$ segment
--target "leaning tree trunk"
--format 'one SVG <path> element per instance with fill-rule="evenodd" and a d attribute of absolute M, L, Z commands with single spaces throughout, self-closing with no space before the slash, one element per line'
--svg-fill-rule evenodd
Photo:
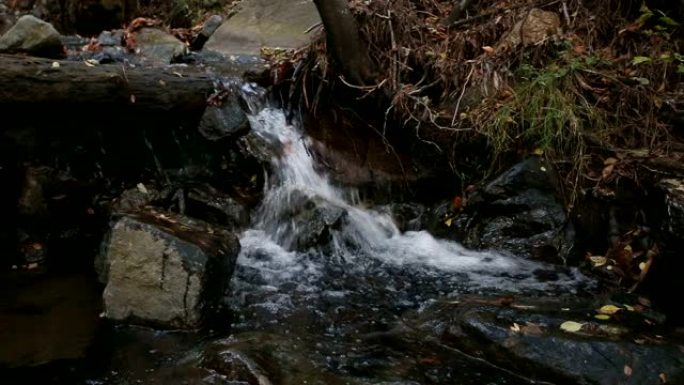
<path fill-rule="evenodd" d="M 367 45 L 361 40 L 358 28 L 346 0 L 314 0 L 326 31 L 328 51 L 332 54 L 332 58 L 336 61 L 347 80 L 360 85 L 369 83 L 373 81 L 374 67 L 369 57 Z"/>

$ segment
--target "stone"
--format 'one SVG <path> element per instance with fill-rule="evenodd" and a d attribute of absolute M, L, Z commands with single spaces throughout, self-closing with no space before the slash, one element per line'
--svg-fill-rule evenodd
<path fill-rule="evenodd" d="M 228 56 L 233 55 L 259 55 L 262 47 L 277 47 L 287 49 L 298 48 L 308 43 L 311 37 L 304 32 L 321 20 L 312 1 L 292 0 L 283 0 L 279 1 L 267 0 L 246 0 L 239 3 L 237 13 L 222 24 L 207 42 L 204 49 L 216 51 Z"/>
<path fill-rule="evenodd" d="M 249 130 L 249 123 L 246 115 L 239 103 L 238 96 L 232 94 L 220 106 L 208 106 L 205 110 L 199 124 L 198 130 L 208 140 L 215 141 L 228 137 L 235 137 L 245 133 Z"/>
<path fill-rule="evenodd" d="M 277 231 L 279 238 L 278 243 L 283 245 L 289 250 L 306 251 L 310 249 L 320 249 L 326 251 L 332 240 L 332 231 L 341 228 L 348 214 L 346 208 L 337 205 L 317 196 L 311 196 L 302 190 L 295 190 L 290 192 L 280 191 L 284 194 L 275 193 L 266 199 L 284 200 L 283 204 L 277 205 L 278 209 L 273 212 L 263 213 L 270 219 L 266 221 L 266 226 L 273 225 L 278 226 Z M 269 232 L 275 234 L 277 229 L 273 228 Z"/>
<path fill-rule="evenodd" d="M 664 373 L 669 383 L 679 383 L 684 380 L 684 356 L 675 336 L 654 337 L 663 330 L 646 326 L 647 312 L 625 310 L 624 306 L 607 321 L 598 321 L 592 314 L 605 303 L 592 300 L 579 300 L 575 298 L 515 299 L 513 305 L 525 305 L 516 307 L 507 305 L 495 298 L 461 298 L 457 306 L 441 303 L 423 312 L 423 327 L 449 344 L 463 351 L 476 352 L 495 364 L 532 378 L 553 383 L 590 384 L 608 385 L 613 384 L 656 384 L 660 375 Z M 563 331 L 560 326 L 568 320 L 579 323 L 582 328 L 577 332 Z M 561 307 L 567 311 L 560 312 Z"/>
<path fill-rule="evenodd" d="M 96 267 L 101 281 L 107 282 L 103 294 L 104 316 L 118 322 L 133 323 L 166 328 L 197 329 L 216 312 L 233 271 L 240 247 L 237 237 L 231 232 L 179 215 L 149 211 L 128 214 L 114 221 L 103 245 L 103 251 L 96 261 Z"/>
<path fill-rule="evenodd" d="M 538 8 L 534 8 L 524 14 L 526 18 L 516 23 L 509 33 L 505 36 L 500 44 L 500 48 L 511 48 L 521 44 L 525 46 L 537 44 L 541 43 L 546 39 L 558 33 L 561 24 L 559 15 L 555 12 L 545 11 Z"/>
<path fill-rule="evenodd" d="M 186 214 L 201 219 L 210 223 L 226 227 L 232 229 L 242 229 L 246 227 L 250 221 L 249 209 L 231 197 L 221 192 L 209 185 L 199 185 L 188 189 L 186 200 Z"/>
<path fill-rule="evenodd" d="M 134 38 L 137 45 L 136 52 L 141 56 L 141 60 L 144 64 L 155 65 L 161 65 L 170 64 L 174 59 L 183 55 L 187 52 L 187 48 L 184 43 L 179 40 L 175 37 L 159 29 L 153 28 L 143 28 L 135 33 Z"/>
<path fill-rule="evenodd" d="M 676 237 L 681 237 L 684 232 L 684 182 L 680 179 L 671 178 L 661 180 L 656 186 L 664 193 L 665 207 L 665 218 L 662 225 L 664 230 Z"/>
<path fill-rule="evenodd" d="M 63 55 L 64 49 L 58 32 L 52 25 L 33 16 L 29 15 L 25 15 L 20 18 L 13 27 L 8 30 L 0 39 L 0 52 L 20 52 L 27 53 L 39 56 L 54 57 L 59 57 Z"/>
<path fill-rule="evenodd" d="M 100 46 L 121 46 L 122 44 L 124 32 L 123 30 L 115 30 L 113 31 L 104 31 L 98 36 L 97 40 Z"/>
<path fill-rule="evenodd" d="M 467 247 L 486 249 L 506 250 L 523 257 L 538 259 L 554 263 L 564 262 L 570 257 L 574 241 L 574 228 L 566 216 L 563 205 L 556 200 L 554 183 L 551 165 L 540 158 L 535 156 L 520 162 L 468 198 L 465 211 L 452 215 L 450 203 L 434 209 L 433 222 L 430 228 L 436 235 L 459 238 Z"/>
<path fill-rule="evenodd" d="M 241 384 L 258 385 L 271 383 L 266 376 L 261 368 L 244 354 L 238 351 L 228 350 L 221 350 L 219 344 L 216 344 L 205 352 L 202 362 L 202 366 L 220 374 L 230 381 L 234 381 Z"/>

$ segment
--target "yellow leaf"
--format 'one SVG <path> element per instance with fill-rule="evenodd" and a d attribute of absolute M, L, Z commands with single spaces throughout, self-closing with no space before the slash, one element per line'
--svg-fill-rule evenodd
<path fill-rule="evenodd" d="M 606 257 L 602 256 L 590 256 L 589 259 L 594 267 L 598 267 L 602 266 L 606 264 L 608 260 Z"/>
<path fill-rule="evenodd" d="M 646 264 L 645 262 L 641 262 L 640 264 L 639 262 L 639 268 L 640 270 L 644 270 L 646 268 Z"/>
<path fill-rule="evenodd" d="M 601 320 L 609 320 L 610 318 L 610 316 L 606 314 L 599 314 L 595 315 L 595 318 Z"/>
<path fill-rule="evenodd" d="M 627 376 L 631 376 L 633 371 L 631 367 L 627 365 L 625 365 L 624 368 L 624 374 Z"/>
<path fill-rule="evenodd" d="M 635 311 L 634 307 L 630 306 L 630 305 L 625 304 L 622 306 L 626 307 L 624 308 L 631 312 Z"/>
<path fill-rule="evenodd" d="M 544 150 L 540 148 L 535 148 L 537 149 L 534 149 L 532 153 L 535 155 L 536 155 L 540 156 L 544 154 Z"/>
<path fill-rule="evenodd" d="M 611 315 L 616 313 L 621 310 L 623 309 L 614 305 L 605 305 L 598 309 L 599 314 Z"/>
<path fill-rule="evenodd" d="M 569 332 L 576 332 L 580 331 L 584 324 L 572 321 L 565 321 L 560 325 L 560 329 Z"/>
<path fill-rule="evenodd" d="M 51 68 L 60 68 L 60 63 L 56 61 L 54 62 L 53 62 L 51 66 L 53 67 Z"/>
<path fill-rule="evenodd" d="M 453 218 L 447 218 L 444 223 L 445 223 L 446 226 L 449 227 L 452 225 Z"/>

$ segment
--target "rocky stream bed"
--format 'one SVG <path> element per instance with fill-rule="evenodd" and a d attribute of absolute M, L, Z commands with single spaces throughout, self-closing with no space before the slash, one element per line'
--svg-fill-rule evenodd
<path fill-rule="evenodd" d="M 542 156 L 533 154 L 469 192 L 467 207 L 452 199 L 455 183 L 429 144 L 403 142 L 388 151 L 384 136 L 335 125 L 329 114 L 314 117 L 291 109 L 263 86 L 269 82 L 257 49 L 276 35 L 275 46 L 302 45 L 301 32 L 319 20 L 311 3 L 289 1 L 272 8 L 267 1 L 249 1 L 232 25 L 210 17 L 193 47 L 153 26 L 102 32 L 94 41 L 61 34 L 37 17 L 14 14 L 0 1 L 0 71 L 4 89 L 0 89 L 0 212 L 0 384 L 250 384 L 366 384 L 389 385 L 440 384 L 684 384 L 684 320 L 677 298 L 681 291 L 684 202 L 681 179 L 671 174 L 649 190 L 649 196 L 631 196 L 628 187 L 613 200 L 585 199 L 578 215 L 569 216 L 558 198 L 555 168 Z M 647 256 L 657 241 L 661 249 L 647 278 L 631 291 L 614 284 L 621 277 L 619 256 L 597 256 L 583 263 L 587 251 L 626 241 L 635 258 Z M 135 35 L 136 51 L 125 48 L 122 35 Z M 288 25 L 267 21 L 292 12 Z"/>

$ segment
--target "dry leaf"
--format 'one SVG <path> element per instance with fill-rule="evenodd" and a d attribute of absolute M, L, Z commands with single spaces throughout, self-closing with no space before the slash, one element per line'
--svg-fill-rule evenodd
<path fill-rule="evenodd" d="M 516 332 L 520 332 L 520 327 L 517 323 L 513 323 L 513 324 L 510 328 L 511 331 Z"/>
<path fill-rule="evenodd" d="M 604 165 L 606 166 L 610 165 L 614 165 L 618 163 L 619 161 L 618 159 L 613 157 L 610 157 L 604 160 Z"/>
<path fill-rule="evenodd" d="M 606 257 L 602 256 L 590 256 L 588 257 L 593 267 L 598 267 L 602 266 L 606 264 L 608 260 Z"/>
<path fill-rule="evenodd" d="M 608 164 L 602 171 L 602 177 L 603 179 L 607 179 L 612 173 L 614 169 L 614 164 Z"/>
<path fill-rule="evenodd" d="M 132 104 L 135 104 L 136 103 L 136 99 L 135 95 L 131 94 L 130 96 L 130 100 Z"/>
<path fill-rule="evenodd" d="M 627 376 L 631 376 L 633 371 L 631 367 L 627 365 L 625 365 L 624 368 L 624 374 Z"/>
<path fill-rule="evenodd" d="M 610 319 L 610 315 L 604 314 L 598 314 L 594 316 L 594 317 L 599 320 L 608 320 Z"/>
<path fill-rule="evenodd" d="M 482 48 L 486 53 L 490 54 L 494 52 L 494 48 L 493 48 L 490 46 L 483 46 Z"/>
<path fill-rule="evenodd" d="M 666 384 L 667 382 L 667 375 L 664 373 L 660 373 L 659 376 L 659 378 L 662 384 Z"/>
<path fill-rule="evenodd" d="M 560 325 L 560 329 L 569 332 L 577 332 L 581 330 L 584 324 L 573 321 L 565 321 Z"/>

